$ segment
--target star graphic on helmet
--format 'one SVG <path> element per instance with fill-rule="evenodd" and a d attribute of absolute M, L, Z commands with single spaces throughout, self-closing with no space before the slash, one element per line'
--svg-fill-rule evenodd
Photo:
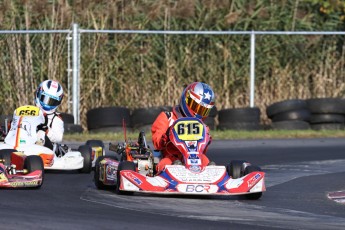
<path fill-rule="evenodd" d="M 204 93 L 204 98 L 210 100 L 211 100 L 211 93 L 210 95 L 208 91 L 207 93 Z"/>

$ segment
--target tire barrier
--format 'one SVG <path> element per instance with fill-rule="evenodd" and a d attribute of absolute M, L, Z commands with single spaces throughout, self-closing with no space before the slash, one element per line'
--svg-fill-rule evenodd
<path fill-rule="evenodd" d="M 120 127 L 122 131 L 123 123 L 124 120 L 126 124 L 126 127 L 131 127 L 130 116 L 130 109 L 123 107 L 102 107 L 100 108 L 95 108 L 88 111 L 86 115 L 87 117 L 87 126 L 89 131 L 93 131 L 97 132 L 103 129 L 113 128 L 113 130 L 118 130 Z"/>
<path fill-rule="evenodd" d="M 258 130 L 262 129 L 262 128 L 260 124 L 260 112 L 259 108 L 255 107 L 251 108 L 240 108 L 228 109 L 220 110 L 218 113 L 218 121 L 219 119 L 218 129 L 223 130 L 231 129 L 238 130 Z"/>
<path fill-rule="evenodd" d="M 260 109 L 256 107 L 236 108 L 219 110 L 214 106 L 208 117 L 204 121 L 207 126 L 212 130 L 218 129 L 221 130 L 261 130 L 265 129 L 294 130 L 303 130 L 307 129 L 322 130 L 326 129 L 335 130 L 345 130 L 345 99 L 339 98 L 313 98 L 304 100 L 298 99 L 291 99 L 273 103 L 266 108 L 267 117 L 272 121 L 268 124 L 260 124 Z M 151 132 L 151 127 L 153 122 L 162 111 L 172 111 L 172 106 L 159 106 L 147 108 L 138 108 L 133 110 L 123 107 L 103 107 L 91 109 L 87 113 L 87 127 L 90 132 L 98 133 L 101 132 L 123 132 L 123 119 L 126 123 L 126 127 L 128 131 L 140 131 Z M 83 131 L 81 125 L 74 125 L 74 118 L 72 114 L 65 113 L 61 113 L 61 116 L 64 121 L 66 133 L 78 133 Z M 13 115 L 0 115 L 1 126 L 4 126 L 4 119 L 7 118 L 9 122 Z"/>
<path fill-rule="evenodd" d="M 314 98 L 312 99 L 307 99 L 306 102 L 309 109 L 311 113 L 310 125 L 313 130 L 344 130 L 345 114 L 345 100 L 340 98 Z"/>

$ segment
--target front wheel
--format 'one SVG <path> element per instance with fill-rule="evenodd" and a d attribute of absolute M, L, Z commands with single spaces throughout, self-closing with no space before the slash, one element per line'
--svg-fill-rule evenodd
<path fill-rule="evenodd" d="M 252 165 L 250 165 L 246 167 L 244 173 L 246 175 L 250 174 L 251 172 L 260 171 L 260 172 L 262 171 L 260 167 L 258 166 Z M 257 192 L 259 193 L 254 193 L 246 194 L 245 196 L 246 198 L 251 200 L 255 200 L 259 199 L 262 195 L 262 192 Z"/>
<path fill-rule="evenodd" d="M 98 157 L 95 163 L 94 180 L 95 185 L 98 189 L 102 190 L 109 189 L 116 189 L 116 185 L 105 185 L 101 179 L 103 177 L 103 180 L 105 176 L 106 178 L 105 172 L 103 172 L 103 176 L 100 169 L 100 163 L 103 159 L 108 158 L 117 161 L 116 157 L 114 156 L 102 156 Z M 106 170 L 105 168 L 104 170 Z"/>
<path fill-rule="evenodd" d="M 231 178 L 236 179 L 241 177 L 244 176 L 244 169 L 245 165 L 243 164 L 247 161 L 243 160 L 233 160 L 227 165 L 226 169 L 228 174 Z"/>
<path fill-rule="evenodd" d="M 81 154 L 84 159 L 83 162 L 83 168 L 79 169 L 79 172 L 82 173 L 90 173 L 92 169 L 92 159 L 91 161 L 92 154 L 92 150 L 91 146 L 87 145 L 83 145 L 79 146 L 78 150 Z"/>
<path fill-rule="evenodd" d="M 134 192 L 126 191 L 122 191 L 119 189 L 121 184 L 120 172 L 123 170 L 127 170 L 136 171 L 136 168 L 134 163 L 129 161 L 121 161 L 118 167 L 117 174 L 117 182 L 116 191 L 118 194 L 125 195 L 132 195 L 133 193 Z"/>
<path fill-rule="evenodd" d="M 31 156 L 27 156 L 24 161 L 24 170 L 25 168 L 28 172 L 29 173 L 33 172 L 37 170 L 41 170 L 42 172 L 42 180 L 41 184 L 36 188 L 40 188 L 42 186 L 44 178 L 44 166 L 43 161 L 41 157 L 36 155 L 29 155 Z"/>

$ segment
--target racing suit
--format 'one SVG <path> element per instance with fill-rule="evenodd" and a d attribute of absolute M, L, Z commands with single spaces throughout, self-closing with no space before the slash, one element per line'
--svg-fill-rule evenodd
<path fill-rule="evenodd" d="M 157 173 L 160 173 L 164 169 L 166 165 L 171 165 L 174 161 L 179 160 L 183 163 L 183 159 L 182 155 L 176 147 L 172 143 L 168 141 L 167 132 L 169 128 L 174 122 L 176 120 L 181 117 L 184 117 L 182 112 L 180 110 L 179 106 L 175 106 L 172 112 L 165 111 L 160 113 L 152 125 L 151 131 L 152 133 L 152 141 L 155 149 L 161 151 L 163 155 L 163 157 L 157 166 Z M 204 153 L 202 156 L 202 161 L 208 166 L 209 160 Z M 209 132 L 209 128 L 207 126 L 207 132 Z M 209 145 L 211 141 L 211 138 L 208 144 Z M 206 147 L 205 152 L 206 154 L 207 149 Z"/>
<path fill-rule="evenodd" d="M 13 118 L 11 123 L 11 127 L 5 139 L 5 143 L 12 143 L 16 146 L 20 144 L 15 142 L 15 140 L 27 140 L 31 139 L 21 135 L 28 135 L 31 137 L 36 136 L 36 142 L 35 139 L 31 138 L 35 143 L 42 143 L 46 147 L 53 149 L 53 143 L 57 143 L 61 142 L 63 138 L 64 128 L 64 124 L 62 119 L 59 114 L 55 112 L 48 114 L 39 109 L 37 116 L 23 116 L 22 119 L 17 110 L 27 107 L 29 106 L 23 106 L 16 109 L 14 112 Z M 17 127 L 23 128 L 28 132 L 20 132 L 21 137 L 18 137 Z M 30 108 L 37 108 L 39 107 L 32 106 Z"/>

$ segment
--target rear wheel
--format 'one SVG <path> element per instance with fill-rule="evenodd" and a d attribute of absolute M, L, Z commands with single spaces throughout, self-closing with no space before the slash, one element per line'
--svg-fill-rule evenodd
<path fill-rule="evenodd" d="M 83 164 L 83 168 L 79 169 L 79 172 L 82 173 L 90 173 L 92 169 L 92 160 L 91 162 L 92 148 L 88 145 L 83 145 L 79 146 L 78 150 L 81 154 L 84 159 Z"/>
<path fill-rule="evenodd" d="M 44 178 L 44 166 L 43 161 L 41 157 L 36 155 L 29 155 L 31 156 L 27 156 L 24 161 L 24 169 L 28 170 L 28 174 L 29 173 L 33 172 L 37 170 L 41 170 L 42 172 L 42 180 L 41 184 L 36 188 L 40 188 L 42 186 Z"/>
<path fill-rule="evenodd" d="M 7 166 L 11 165 L 11 155 L 13 152 L 17 152 L 17 150 L 13 149 L 4 149 L 0 150 L 0 158 L 3 162 L 3 164 Z"/>
<path fill-rule="evenodd" d="M 118 194 L 125 195 L 132 195 L 133 193 L 134 192 L 126 191 L 121 191 L 119 188 L 121 183 L 120 172 L 123 170 L 127 170 L 136 171 L 136 168 L 134 163 L 129 161 L 121 161 L 118 167 L 117 176 L 117 182 L 116 191 Z"/>
<path fill-rule="evenodd" d="M 93 156 L 92 161 L 92 168 L 96 167 L 95 166 L 96 161 L 98 157 L 106 155 L 105 154 L 105 147 L 103 141 L 99 140 L 87 140 L 85 144 L 90 146 L 92 148 L 96 147 L 100 147 L 102 148 L 102 152 L 101 155 L 97 155 L 97 154 Z"/>
<path fill-rule="evenodd" d="M 246 167 L 244 171 L 244 175 L 247 175 L 251 173 L 251 172 L 260 171 L 260 172 L 262 171 L 260 167 L 258 166 L 252 165 L 250 165 Z M 255 200 L 259 199 L 262 195 L 262 192 L 259 192 L 257 193 L 246 194 L 245 196 L 246 198 L 251 200 Z"/>
<path fill-rule="evenodd" d="M 100 163 L 104 158 L 108 158 L 116 161 L 117 160 L 115 156 L 102 156 L 98 157 L 95 164 L 94 181 L 96 187 L 101 190 L 108 189 L 116 189 L 116 186 L 106 185 L 99 179 L 101 178 Z"/>

